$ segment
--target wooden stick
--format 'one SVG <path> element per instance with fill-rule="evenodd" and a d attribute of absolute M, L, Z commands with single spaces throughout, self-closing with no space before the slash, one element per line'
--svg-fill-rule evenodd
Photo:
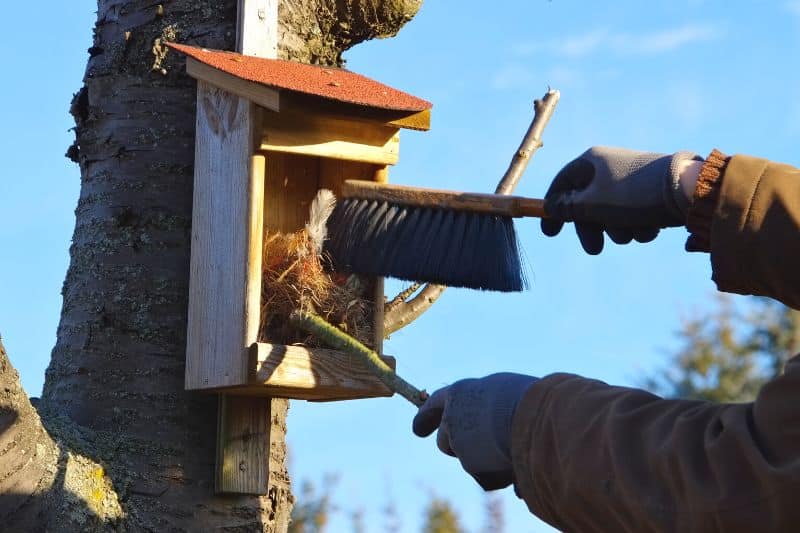
<path fill-rule="evenodd" d="M 424 390 L 419 390 L 403 379 L 374 352 L 357 340 L 329 323 L 320 317 L 312 313 L 301 311 L 294 311 L 290 316 L 290 320 L 297 326 L 312 334 L 333 348 L 341 350 L 360 358 L 366 367 L 387 386 L 390 390 L 399 394 L 419 408 L 429 396 Z"/>
<path fill-rule="evenodd" d="M 390 203 L 412 207 L 424 207 L 448 209 L 482 214 L 512 217 L 545 217 L 544 200 L 516 196 L 480 193 L 470 193 L 399 185 L 381 184 L 369 181 L 357 180 L 345 180 L 342 189 L 342 196 L 346 198 L 356 198 L 366 200 L 386 201 Z"/>
<path fill-rule="evenodd" d="M 506 172 L 499 182 L 495 192 L 499 194 L 511 194 L 515 188 L 528 163 L 537 150 L 543 145 L 541 137 L 560 99 L 560 91 L 550 89 L 542 99 L 534 102 L 534 118 Z M 411 300 L 395 306 L 386 312 L 384 319 L 384 334 L 387 336 L 411 323 L 424 313 L 439 298 L 447 287 L 434 284 L 426 284 Z"/>

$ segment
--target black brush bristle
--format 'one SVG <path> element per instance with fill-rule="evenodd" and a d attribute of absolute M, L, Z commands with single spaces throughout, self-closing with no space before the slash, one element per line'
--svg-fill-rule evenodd
<path fill-rule="evenodd" d="M 338 203 L 328 223 L 329 235 L 326 250 L 336 269 L 370 275 L 388 276 L 412 281 L 427 282 L 449 286 L 509 292 L 524 290 L 525 284 L 516 234 L 512 218 L 436 208 L 428 208 L 398 205 L 381 201 L 346 198 Z"/>

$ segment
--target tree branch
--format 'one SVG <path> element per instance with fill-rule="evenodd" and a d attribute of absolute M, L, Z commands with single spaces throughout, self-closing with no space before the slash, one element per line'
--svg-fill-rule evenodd
<path fill-rule="evenodd" d="M 414 282 L 407 288 L 402 291 L 396 296 L 385 304 L 384 312 L 387 312 L 404 303 L 416 292 L 418 291 L 421 286 L 421 284 L 417 282 Z"/>
<path fill-rule="evenodd" d="M 398 303 L 391 309 L 384 313 L 384 337 L 388 339 L 391 334 L 407 326 L 424 313 L 429 307 L 435 303 L 447 287 L 442 285 L 430 284 L 426 284 L 419 292 L 416 296 L 407 301 Z"/>
<path fill-rule="evenodd" d="M 40 512 L 43 506 L 31 504 L 48 491 L 54 480 L 58 455 L 58 451 L 55 443 L 45 430 L 36 411 L 30 402 L 19 381 L 19 376 L 12 366 L 0 340 L 0 391 L 4 391 L 0 396 L 0 523 L 7 527 L 12 523 L 21 524 L 33 518 L 34 513 L 23 513 L 19 510 L 27 507 Z"/>
<path fill-rule="evenodd" d="M 530 160 L 537 150 L 543 145 L 542 134 L 552 116 L 560 97 L 559 90 L 550 89 L 542 99 L 534 102 L 534 117 L 519 147 L 513 156 L 510 164 L 495 190 L 495 194 L 511 194 L 515 189 Z M 416 296 L 409 300 L 405 301 L 414 291 L 405 291 L 392 300 L 392 304 L 385 310 L 384 323 L 384 333 L 386 337 L 408 325 L 418 318 L 433 305 L 443 293 L 446 287 L 441 285 L 431 284 L 426 284 Z"/>
<path fill-rule="evenodd" d="M 390 367 L 384 363 L 376 353 L 354 338 L 330 324 L 320 317 L 312 313 L 301 311 L 294 311 L 290 317 L 291 321 L 297 326 L 314 335 L 319 339 L 332 347 L 346 352 L 360 359 L 367 369 L 382 381 L 391 391 L 399 394 L 419 408 L 429 396 L 424 390 L 419 390 L 403 379 Z"/>
<path fill-rule="evenodd" d="M 495 194 L 509 195 L 513 193 L 530 160 L 538 149 L 543 146 L 542 135 L 551 117 L 560 98 L 560 92 L 550 88 L 542 99 L 534 101 L 534 117 L 518 149 L 513 156 L 508 168 L 495 190 Z"/>
<path fill-rule="evenodd" d="M 422 4 L 422 0 L 349 0 L 345 2 L 340 0 L 282 0 L 279 4 L 279 34 L 281 35 L 280 52 L 282 58 L 308 63 L 334 65 L 342 65 L 342 52 L 360 43 L 371 39 L 392 37 L 409 21 L 416 15 Z"/>

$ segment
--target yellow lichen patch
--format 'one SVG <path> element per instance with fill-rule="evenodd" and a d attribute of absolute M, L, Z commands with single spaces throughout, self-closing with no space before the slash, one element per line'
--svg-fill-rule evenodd
<path fill-rule="evenodd" d="M 95 462 L 81 455 L 69 452 L 67 458 L 65 477 L 65 487 L 73 497 L 82 501 L 88 510 L 98 518 L 106 522 L 115 521 L 123 517 L 124 512 L 119 502 L 119 498 L 110 480 L 106 475 L 103 467 Z"/>

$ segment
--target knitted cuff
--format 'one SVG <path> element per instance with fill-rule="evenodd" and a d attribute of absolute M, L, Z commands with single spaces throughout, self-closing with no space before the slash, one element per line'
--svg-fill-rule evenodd
<path fill-rule="evenodd" d="M 680 181 L 680 174 L 679 170 L 683 162 L 691 160 L 702 161 L 702 158 L 693 152 L 685 151 L 681 151 L 673 154 L 670 160 L 669 171 L 669 198 L 667 202 L 667 207 L 677 218 L 679 225 L 684 225 L 690 204 L 689 199 L 683 191 Z"/>
<path fill-rule="evenodd" d="M 692 202 L 687 213 L 687 228 L 690 234 L 685 247 L 688 252 L 710 252 L 710 239 L 712 222 L 718 201 L 720 188 L 725 170 L 730 158 L 715 148 L 704 163 L 699 174 Z"/>

